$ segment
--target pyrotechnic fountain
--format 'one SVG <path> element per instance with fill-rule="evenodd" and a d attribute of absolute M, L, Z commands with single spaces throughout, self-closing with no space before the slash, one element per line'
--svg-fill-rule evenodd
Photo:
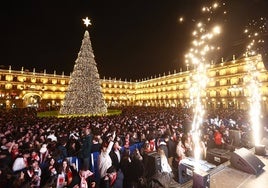
<path fill-rule="evenodd" d="M 260 83 L 258 79 L 259 73 L 257 66 L 259 61 L 261 61 L 261 55 L 259 58 L 252 60 L 246 58 L 248 65 L 249 78 L 248 83 L 249 100 L 250 104 L 250 110 L 249 114 L 250 116 L 253 133 L 253 140 L 255 148 L 255 154 L 265 154 L 265 146 L 260 145 L 261 139 L 260 135 L 261 127 L 261 98 Z M 266 27 L 266 18 L 261 18 L 258 20 L 254 20 L 249 23 L 244 32 L 247 36 L 249 40 L 249 44 L 246 47 L 246 56 L 255 55 L 259 53 L 262 54 L 263 50 L 264 42 L 263 35 L 267 34 Z"/>
<path fill-rule="evenodd" d="M 210 181 L 210 175 L 212 172 L 203 168 L 204 164 L 200 159 L 202 151 L 201 144 L 201 127 L 204 121 L 203 117 L 205 113 L 205 108 L 203 105 L 203 101 L 206 96 L 206 88 L 208 81 L 207 70 L 212 59 L 212 56 L 216 54 L 215 50 L 221 49 L 214 44 L 217 44 L 216 38 L 221 32 L 221 28 L 215 21 L 216 17 L 213 13 L 221 7 L 225 7 L 225 3 L 215 3 L 210 6 L 206 6 L 202 8 L 202 12 L 209 16 L 204 18 L 205 22 L 198 22 L 194 20 L 195 24 L 195 29 L 192 34 L 194 39 L 191 44 L 191 48 L 185 56 L 187 66 L 194 69 L 191 71 L 189 84 L 190 88 L 189 92 L 190 94 L 190 105 L 193 109 L 193 118 L 191 130 L 190 132 L 194 143 L 194 160 L 191 159 L 180 162 L 179 169 L 179 174 L 187 173 L 187 164 L 190 169 L 192 166 L 193 174 L 186 174 L 193 177 L 193 187 L 200 187 L 200 179 L 202 179 L 202 187 L 206 187 Z M 255 151 L 256 153 L 256 148 L 260 142 L 259 132 L 260 130 L 260 122 L 261 110 L 260 103 L 261 97 L 259 87 L 260 85 L 258 81 L 258 64 L 261 60 L 253 57 L 254 61 L 250 60 L 253 58 L 248 58 L 249 64 L 248 72 L 249 70 L 248 82 L 249 80 L 248 96 L 250 96 L 250 101 L 251 107 L 250 114 L 252 125 L 254 131 L 255 147 Z M 231 164 L 235 168 L 249 173 L 258 174 L 265 165 L 249 151 L 244 148 L 242 148 L 231 152 L 228 151 L 230 154 L 227 159 Z M 253 40 L 247 47 L 247 55 L 256 55 L 254 51 L 252 51 L 253 47 L 256 43 L 263 43 L 263 40 Z M 183 183 L 189 179 L 179 176 L 179 182 Z M 260 36 L 259 33 L 255 32 L 249 38 Z M 222 158 L 216 157 L 216 151 L 213 155 L 211 151 L 211 155 L 220 160 Z M 251 161 L 244 161 L 249 157 Z M 224 10 L 222 15 L 228 13 Z M 216 170 L 222 170 L 221 168 L 215 169 Z"/>
<path fill-rule="evenodd" d="M 207 170 L 207 166 L 200 160 L 202 152 L 205 152 L 201 142 L 201 129 L 203 122 L 203 118 L 205 111 L 203 104 L 202 99 L 206 97 L 206 86 L 208 82 L 207 69 L 210 65 L 211 59 L 210 53 L 221 48 L 215 45 L 217 42 L 214 38 L 221 33 L 221 27 L 214 23 L 214 13 L 219 7 L 223 7 L 225 4 L 214 3 L 209 6 L 204 6 L 202 9 L 202 13 L 209 16 L 204 16 L 205 21 L 196 22 L 195 29 L 192 33 L 193 39 L 189 52 L 185 55 L 187 67 L 191 66 L 194 68 L 191 75 L 189 82 L 190 90 L 189 90 L 191 102 L 191 106 L 193 109 L 193 115 L 192 127 L 190 132 L 194 143 L 194 161 L 185 161 L 185 164 L 189 163 L 189 165 L 194 167 L 193 178 L 193 187 L 200 187 L 198 180 L 197 181 L 194 179 L 200 179 L 199 177 L 204 180 L 203 182 L 209 183 L 210 176 Z M 179 170 L 183 169 L 183 161 L 180 165 Z M 179 178 L 180 183 L 183 183 L 183 178 Z M 225 10 L 223 14 L 227 14 Z M 206 169 L 202 168 L 205 167 Z"/>
<path fill-rule="evenodd" d="M 205 89 L 208 81 L 207 73 L 207 69 L 210 64 L 209 56 L 211 52 L 220 49 L 218 46 L 215 46 L 215 37 L 221 33 L 221 28 L 216 24 L 212 23 L 213 19 L 213 15 L 216 10 L 220 7 L 226 5 L 215 3 L 210 6 L 205 6 L 202 8 L 202 12 L 209 15 L 205 20 L 205 22 L 198 22 L 195 29 L 192 34 L 194 39 L 192 42 L 192 46 L 189 51 L 185 56 L 187 65 L 192 64 L 194 68 L 194 71 L 190 83 L 190 96 L 194 114 L 191 132 L 194 144 L 194 154 L 195 160 L 199 160 L 201 151 L 200 142 L 200 128 L 203 122 L 203 116 L 205 112 L 204 107 L 202 104 L 202 99 L 206 93 Z M 226 11 L 223 12 L 226 14 Z"/>

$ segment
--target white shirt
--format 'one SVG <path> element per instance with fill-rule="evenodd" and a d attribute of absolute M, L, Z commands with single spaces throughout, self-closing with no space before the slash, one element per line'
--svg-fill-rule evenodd
<path fill-rule="evenodd" d="M 23 157 L 19 157 L 17 158 L 16 158 L 13 164 L 12 169 L 14 172 L 17 171 L 21 170 L 27 167 L 27 163 L 25 161 Z"/>
<path fill-rule="evenodd" d="M 53 134 L 51 134 L 47 136 L 47 139 L 51 139 L 51 141 L 57 141 L 57 137 Z"/>
<path fill-rule="evenodd" d="M 114 143 L 114 142 L 110 141 L 108 146 L 105 152 L 102 151 L 99 156 L 98 161 L 98 167 L 100 175 L 101 178 L 105 177 L 107 173 L 106 172 L 108 168 L 112 166 L 112 161 L 109 154 L 111 150 Z"/>
<path fill-rule="evenodd" d="M 165 156 L 160 156 L 161 160 L 161 171 L 164 172 L 171 173 L 172 171 L 172 170 L 169 164 L 168 163 L 167 157 Z"/>

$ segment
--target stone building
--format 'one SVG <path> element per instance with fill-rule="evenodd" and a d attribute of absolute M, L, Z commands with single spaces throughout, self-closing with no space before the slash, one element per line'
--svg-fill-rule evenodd
<path fill-rule="evenodd" d="M 143 106 L 188 107 L 191 105 L 190 92 L 190 82 L 195 70 L 190 68 L 189 70 L 171 73 L 157 77 L 144 79 L 137 81 L 126 81 L 114 79 L 101 79 L 102 90 L 106 104 L 109 106 Z M 261 106 L 263 112 L 267 112 L 268 108 L 267 98 L 268 94 L 268 73 L 260 55 L 258 55 L 216 64 L 208 65 L 207 72 L 208 81 L 206 90 L 202 95 L 202 101 L 205 108 L 217 108 L 222 107 L 227 108 L 248 109 L 249 105 L 249 90 L 247 86 L 250 79 L 249 68 L 249 63 L 254 64 L 258 73 L 257 77 L 260 84 L 261 98 Z M 26 71 L 22 67 L 21 71 L 12 70 L 10 66 L 8 70 L 0 69 L 0 107 L 4 108 L 23 107 L 55 108 L 60 107 L 64 98 L 68 85 L 70 77 L 63 74 L 59 75 L 54 72 L 54 74 L 41 73 Z"/>

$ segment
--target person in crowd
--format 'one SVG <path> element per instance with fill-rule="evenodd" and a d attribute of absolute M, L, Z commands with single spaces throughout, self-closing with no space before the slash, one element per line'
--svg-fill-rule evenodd
<path fill-rule="evenodd" d="M 35 151 L 39 151 L 41 148 L 41 144 L 39 140 L 40 139 L 35 139 L 34 142 L 34 149 Z"/>
<path fill-rule="evenodd" d="M 176 141 L 176 137 L 173 136 L 169 137 L 169 135 L 167 139 L 168 155 L 168 162 L 171 167 L 173 166 L 173 160 L 175 159 L 176 155 L 176 147 L 177 143 Z"/>
<path fill-rule="evenodd" d="M 233 144 L 231 138 L 230 139 L 230 134 L 229 130 L 231 129 L 228 128 L 224 128 L 226 129 L 223 129 L 222 137 L 224 145 L 224 148 L 226 148 L 231 145 Z"/>
<path fill-rule="evenodd" d="M 57 148 L 59 151 L 60 155 L 60 159 L 64 159 L 68 157 L 67 148 L 66 149 L 67 144 L 67 140 L 64 138 L 60 138 L 59 141 L 59 146 L 58 144 Z"/>
<path fill-rule="evenodd" d="M 121 153 L 120 148 L 121 150 L 121 148 L 118 141 L 115 141 L 112 149 L 110 153 L 109 154 L 111 158 L 112 162 L 112 165 L 116 167 L 117 171 L 120 169 Z"/>
<path fill-rule="evenodd" d="M 223 137 L 221 132 L 217 129 L 215 129 L 214 134 L 214 139 L 215 147 L 218 148 L 222 148 L 223 146 Z"/>
<path fill-rule="evenodd" d="M 28 164 L 30 156 L 30 151 L 28 150 L 24 150 L 22 153 L 22 155 L 17 157 L 14 162 L 12 168 L 13 172 L 18 172 L 23 170 L 27 168 L 28 166 Z"/>
<path fill-rule="evenodd" d="M 66 159 L 64 159 L 59 166 L 57 172 L 64 177 L 64 186 L 70 187 L 74 184 L 73 180 L 77 177 L 74 176 L 77 175 L 76 171 L 75 167 L 76 168 L 74 164 L 70 165 L 68 160 Z"/>
<path fill-rule="evenodd" d="M 150 145 L 148 140 L 146 140 L 142 148 L 141 149 L 141 155 L 143 156 L 150 152 L 151 152 Z"/>
<path fill-rule="evenodd" d="M 30 163 L 29 166 L 25 172 L 25 178 L 28 183 L 29 181 L 30 187 L 37 187 L 39 188 L 41 183 L 41 176 L 42 172 L 40 166 L 39 168 L 39 164 L 38 161 L 34 160 L 33 160 L 28 163 Z"/>
<path fill-rule="evenodd" d="M 176 147 L 176 157 L 175 159 L 177 163 L 176 167 L 182 159 L 186 158 L 186 148 L 183 144 L 181 140 L 180 139 Z"/>
<path fill-rule="evenodd" d="M 141 132 L 139 132 L 140 136 L 140 142 L 145 142 L 146 140 L 146 138 L 145 133 Z"/>
<path fill-rule="evenodd" d="M 85 169 L 90 169 L 91 154 L 92 138 L 91 130 L 89 126 L 86 126 L 84 129 L 84 135 L 82 139 L 81 149 L 79 154 L 79 158 L 81 158 L 82 164 L 82 168 Z"/>
<path fill-rule="evenodd" d="M 130 187 L 135 188 L 141 188 L 146 187 L 145 170 L 145 168 L 143 158 L 140 153 L 138 149 L 136 148 L 133 153 L 131 158 L 130 171 L 130 185 L 131 183 Z"/>
<path fill-rule="evenodd" d="M 49 156 L 49 152 L 47 146 L 48 145 L 44 143 L 40 149 L 39 153 L 40 151 L 40 163 L 41 165 L 46 161 Z"/>
<path fill-rule="evenodd" d="M 182 134 L 181 142 L 182 140 L 182 145 L 185 149 L 185 155 L 188 157 L 192 157 L 194 156 L 193 151 L 194 153 L 193 147 L 193 143 L 191 134 L 188 132 L 184 134 Z"/>
<path fill-rule="evenodd" d="M 0 187 L 14 187 L 14 185 L 12 185 L 15 181 L 19 181 L 19 185 L 25 185 L 23 184 L 27 182 L 25 182 L 24 175 L 21 179 L 21 180 L 18 180 L 20 178 L 20 174 L 23 173 L 23 175 L 25 174 L 22 171 L 18 174 L 14 175 L 13 171 L 6 165 L 4 166 L 1 165 L 0 172 Z M 17 186 L 19 187 L 21 186 L 19 186 Z"/>
<path fill-rule="evenodd" d="M 172 169 L 168 162 L 167 158 L 163 149 L 162 148 L 158 148 L 158 153 L 160 157 L 161 163 L 161 170 L 159 171 L 166 173 L 167 173 L 171 176 L 173 176 L 172 171 Z"/>
<path fill-rule="evenodd" d="M 13 141 L 11 146 L 10 147 L 9 151 L 11 154 L 11 155 L 13 161 L 18 157 L 19 153 L 19 147 L 17 143 L 14 142 L 16 141 Z"/>
<path fill-rule="evenodd" d="M 125 188 L 125 186 L 123 186 L 123 178 L 122 174 L 118 173 L 118 170 L 117 172 L 116 167 L 112 166 L 107 169 L 106 175 L 104 179 L 104 184 L 103 182 L 102 188 Z"/>
<path fill-rule="evenodd" d="M 3 145 L 5 147 L 1 147 L 0 152 L 0 166 L 1 168 L 8 167 L 12 166 L 14 162 L 14 160 L 20 155 L 18 154 L 16 158 L 14 158 L 12 157 L 12 153 L 10 153 L 10 149 L 12 144 L 10 142 L 8 143 L 8 142 Z"/>
<path fill-rule="evenodd" d="M 41 186 L 47 185 L 46 184 L 51 186 L 56 184 L 57 176 L 58 173 L 57 172 L 58 166 L 57 168 L 57 163 L 54 158 L 51 157 L 47 159 L 46 164 L 46 166 L 45 164 L 42 170 L 41 179 Z"/>
<path fill-rule="evenodd" d="M 132 161 L 131 158 L 130 150 L 129 148 L 125 148 L 125 150 L 123 152 L 121 161 L 120 165 L 122 172 L 124 176 L 124 180 L 123 181 L 124 187 L 130 187 L 131 185 L 131 178 L 130 180 L 131 174 L 131 169 L 132 171 L 131 166 Z"/>
<path fill-rule="evenodd" d="M 32 150 L 31 153 L 30 160 L 33 161 L 34 161 L 34 160 L 39 162 L 40 160 L 40 158 L 38 152 L 34 150 Z"/>
<path fill-rule="evenodd" d="M 114 142 L 115 136 L 116 136 L 114 131 L 112 135 L 110 138 L 108 143 L 103 141 L 100 154 L 98 158 L 98 168 L 100 176 L 100 187 L 104 186 L 105 184 L 105 179 L 106 173 L 108 169 L 108 168 L 112 166 L 112 162 L 111 158 L 109 154 L 111 152 Z"/>
<path fill-rule="evenodd" d="M 212 135 L 209 131 L 209 133 L 204 134 L 202 139 L 207 149 L 209 149 L 214 148 L 215 144 L 214 145 L 213 135 L 213 133 Z"/>
<path fill-rule="evenodd" d="M 12 186 L 9 187 L 18 188 L 25 188 L 30 187 L 29 181 L 28 183 L 25 178 L 25 174 L 22 170 L 14 180 L 12 183 Z"/>
<path fill-rule="evenodd" d="M 77 156 L 78 153 L 80 149 L 80 145 L 78 141 L 79 140 L 77 140 L 72 137 L 71 137 L 68 142 L 67 147 L 67 153 L 68 157 Z"/>
<path fill-rule="evenodd" d="M 152 134 L 149 139 L 149 141 L 150 151 L 153 152 L 151 151 L 156 151 L 156 145 L 155 141 L 156 143 L 156 139 Z"/>
<path fill-rule="evenodd" d="M 168 135 L 167 134 L 163 134 L 161 138 L 159 139 L 158 150 L 159 148 L 164 151 L 164 153 L 166 156 L 167 158 L 169 156 L 168 152 L 168 148 L 167 143 L 169 139 Z"/>
<path fill-rule="evenodd" d="M 94 135 L 92 143 L 91 152 L 91 153 L 96 152 L 100 152 L 101 148 L 101 142 L 102 144 L 101 136 L 99 135 Z"/>
<path fill-rule="evenodd" d="M 125 137 L 124 142 L 124 146 L 125 148 L 129 148 L 130 144 L 130 134 L 128 133 Z"/>
<path fill-rule="evenodd" d="M 57 142 L 57 136 L 55 134 L 55 130 L 51 130 L 49 133 L 48 137 L 47 135 L 47 140 L 49 140 L 53 142 L 53 141 Z"/>
<path fill-rule="evenodd" d="M 96 182 L 95 182 L 93 177 L 94 173 L 89 170 L 82 170 L 82 168 L 79 172 L 79 177 L 78 181 L 76 185 L 74 185 L 74 188 L 95 188 L 96 186 Z"/>
<path fill-rule="evenodd" d="M 92 137 L 97 136 L 101 137 L 104 143 L 108 143 L 105 138 L 115 130 L 120 140 L 124 142 L 121 146 L 125 144 L 129 147 L 138 140 L 144 143 L 141 150 L 142 157 L 147 152 L 151 152 L 157 148 L 156 142 L 159 138 L 163 138 L 165 133 L 172 134 L 176 147 L 183 151 L 181 156 L 191 156 L 194 146 L 191 142 L 191 135 L 188 135 L 191 127 L 192 115 L 193 117 L 192 109 L 188 108 L 137 107 L 124 107 L 121 114 L 116 116 L 76 117 L 66 118 L 46 117 L 42 118 L 36 117 L 36 109 L 18 109 L 2 110 L 0 114 L 0 138 L 1 142 L 0 153 L 0 169 L 5 169 L 3 175 L 6 177 L 8 186 L 3 187 L 11 186 L 15 179 L 19 179 L 19 171 L 15 176 L 5 173 L 10 171 L 13 172 L 12 168 L 16 166 L 19 169 L 27 167 L 28 162 L 22 163 L 22 153 L 27 150 L 32 151 L 39 151 L 40 162 L 40 166 L 43 171 L 43 163 L 52 156 L 58 164 L 60 157 L 60 153 L 58 148 L 59 142 L 62 138 L 66 138 L 69 146 L 72 139 L 77 141 L 72 153 L 67 153 L 69 157 L 81 157 L 81 152 L 77 152 L 83 145 L 84 136 L 81 132 L 85 133 L 84 126 L 89 124 L 92 131 Z M 204 117 L 204 124 L 202 127 L 202 136 L 206 135 L 204 142 L 208 148 L 213 147 L 208 144 L 214 142 L 214 132 L 217 128 L 222 132 L 223 141 L 229 140 L 229 135 L 225 134 L 224 130 L 233 129 L 239 130 L 243 133 L 241 140 L 245 139 L 250 142 L 246 135 L 251 135 L 250 128 L 250 122 L 247 112 L 243 110 L 227 109 L 216 109 L 207 113 Z M 12 159 L 13 152 L 9 150 L 13 140 L 18 146 L 13 155 L 19 151 L 19 155 Z M 108 162 L 102 174 L 106 176 L 106 170 L 113 164 Z M 170 155 L 169 143 L 167 143 L 168 149 L 168 155 Z M 182 143 L 176 144 L 180 138 Z M 248 143 L 246 147 L 253 144 Z M 102 141 L 98 141 L 100 145 Z M 97 180 L 96 185 L 99 186 Z M 132 163 L 134 158 L 131 158 Z"/>

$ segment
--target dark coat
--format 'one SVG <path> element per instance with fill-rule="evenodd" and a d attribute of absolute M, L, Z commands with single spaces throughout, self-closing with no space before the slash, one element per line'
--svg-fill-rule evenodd
<path fill-rule="evenodd" d="M 91 154 L 92 139 L 92 135 L 90 134 L 88 135 L 86 135 L 82 140 L 82 144 L 81 149 L 79 155 L 80 158 L 90 158 Z"/>
<path fill-rule="evenodd" d="M 114 150 L 113 148 L 109 154 L 112 161 L 112 165 L 116 167 L 117 171 L 120 169 L 120 162 L 117 155 L 116 154 Z M 120 154 L 121 156 L 121 153 Z"/>
<path fill-rule="evenodd" d="M 177 143 L 173 140 L 169 139 L 168 143 L 167 141 L 168 153 L 168 158 L 171 157 L 176 157 L 176 149 Z"/>
<path fill-rule="evenodd" d="M 62 145 L 60 145 L 59 144 L 58 149 L 60 153 L 60 159 L 65 159 L 68 155 L 66 147 Z"/>
<path fill-rule="evenodd" d="M 123 188 L 123 182 L 124 176 L 122 172 L 120 170 L 119 172 L 118 170 L 117 175 L 115 182 L 111 185 L 110 184 L 110 179 L 104 180 L 106 179 L 102 179 L 101 181 L 100 188 Z"/>
<path fill-rule="evenodd" d="M 159 148 L 163 150 L 167 158 L 168 158 L 169 155 L 168 151 L 168 147 L 166 143 L 162 141 L 163 142 L 160 142 Z"/>
<path fill-rule="evenodd" d="M 144 177 L 145 173 L 145 167 L 143 161 L 144 160 L 140 160 L 133 158 L 131 163 L 130 166 L 130 180 L 134 182 L 138 182 L 140 178 Z"/>

